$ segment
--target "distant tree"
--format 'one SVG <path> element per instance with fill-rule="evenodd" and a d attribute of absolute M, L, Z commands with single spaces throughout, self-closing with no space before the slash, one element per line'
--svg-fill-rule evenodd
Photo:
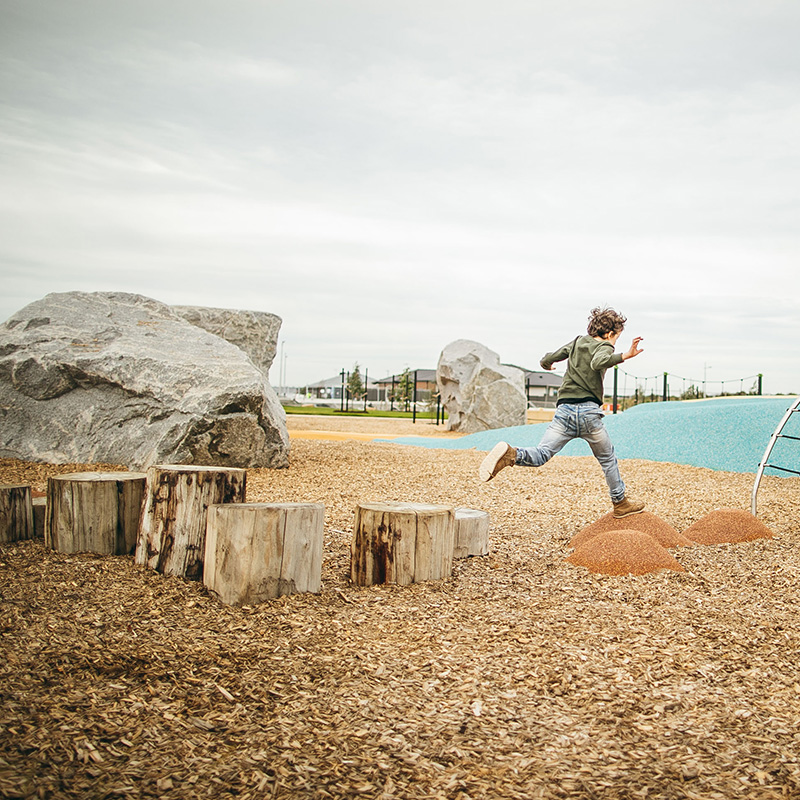
<path fill-rule="evenodd" d="M 346 386 L 349 397 L 354 400 L 358 400 L 363 398 L 364 390 L 364 386 L 359 364 L 356 362 L 349 375 Z"/>
<path fill-rule="evenodd" d="M 702 397 L 700 389 L 692 384 L 685 391 L 681 393 L 680 398 L 682 400 L 689 400 L 698 399 Z"/>
<path fill-rule="evenodd" d="M 438 387 L 434 382 L 433 388 L 428 392 L 428 396 L 427 401 L 425 406 L 427 411 L 432 412 L 436 410 L 437 406 L 437 402 L 440 397 Z"/>
<path fill-rule="evenodd" d="M 409 369 L 405 368 L 398 381 L 395 386 L 393 400 L 400 405 L 403 410 L 408 411 L 413 397 L 413 380 Z"/>

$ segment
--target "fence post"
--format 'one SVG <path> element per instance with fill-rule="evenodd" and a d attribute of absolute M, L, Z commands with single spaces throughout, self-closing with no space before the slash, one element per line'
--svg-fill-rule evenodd
<path fill-rule="evenodd" d="M 412 419 L 412 423 L 416 423 L 416 414 L 417 392 L 417 369 L 414 372 L 414 381 L 413 398 Z"/>
<path fill-rule="evenodd" d="M 613 386 L 612 409 L 612 413 L 617 415 L 618 405 L 618 365 L 615 365 L 613 375 Z"/>
<path fill-rule="evenodd" d="M 345 394 L 345 371 L 346 370 L 342 369 L 340 374 L 342 382 L 341 391 L 341 398 L 340 411 L 344 412 Z"/>

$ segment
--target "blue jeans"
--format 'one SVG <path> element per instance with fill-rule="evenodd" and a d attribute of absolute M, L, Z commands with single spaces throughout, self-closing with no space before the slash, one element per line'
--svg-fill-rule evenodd
<path fill-rule="evenodd" d="M 538 447 L 517 448 L 516 464 L 520 466 L 540 467 L 552 458 L 570 441 L 576 438 L 582 438 L 587 442 L 603 470 L 612 500 L 615 504 L 625 498 L 625 486 L 622 480 L 614 448 L 603 422 L 603 415 L 597 402 L 585 402 L 576 404 L 561 404 L 558 408 Z"/>

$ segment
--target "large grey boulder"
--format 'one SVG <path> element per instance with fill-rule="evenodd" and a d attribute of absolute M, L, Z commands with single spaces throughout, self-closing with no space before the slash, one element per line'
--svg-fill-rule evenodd
<path fill-rule="evenodd" d="M 443 405 L 448 416 L 447 429 L 467 433 L 526 424 L 527 399 L 525 394 L 524 371 L 515 367 L 501 364 L 499 355 L 478 342 L 460 339 L 447 345 L 441 353 L 437 367 L 437 382 Z"/>
<path fill-rule="evenodd" d="M 246 467 L 287 467 L 289 443 L 284 412 L 264 373 L 241 348 L 191 323 L 163 303 L 135 294 L 70 292 L 49 295 L 17 312 L 0 329 L 0 456 L 52 463 L 105 462 L 140 469 L 155 463 L 170 463 Z"/>
<path fill-rule="evenodd" d="M 267 376 L 276 353 L 278 337 L 282 320 L 276 315 L 265 312 L 194 306 L 180 306 L 172 305 L 170 309 L 189 322 L 236 345 L 248 355 L 254 364 Z"/>

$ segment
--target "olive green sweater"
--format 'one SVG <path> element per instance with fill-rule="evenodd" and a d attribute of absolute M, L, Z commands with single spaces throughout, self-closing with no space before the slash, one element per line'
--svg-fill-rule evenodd
<path fill-rule="evenodd" d="M 558 392 L 558 403 L 587 401 L 592 400 L 602 405 L 604 392 L 603 381 L 607 369 L 622 362 L 623 358 L 622 354 L 615 353 L 613 345 L 607 341 L 599 341 L 590 335 L 583 335 L 554 351 L 543 356 L 540 363 L 544 369 L 549 370 L 554 363 L 568 359 L 567 369 Z"/>

